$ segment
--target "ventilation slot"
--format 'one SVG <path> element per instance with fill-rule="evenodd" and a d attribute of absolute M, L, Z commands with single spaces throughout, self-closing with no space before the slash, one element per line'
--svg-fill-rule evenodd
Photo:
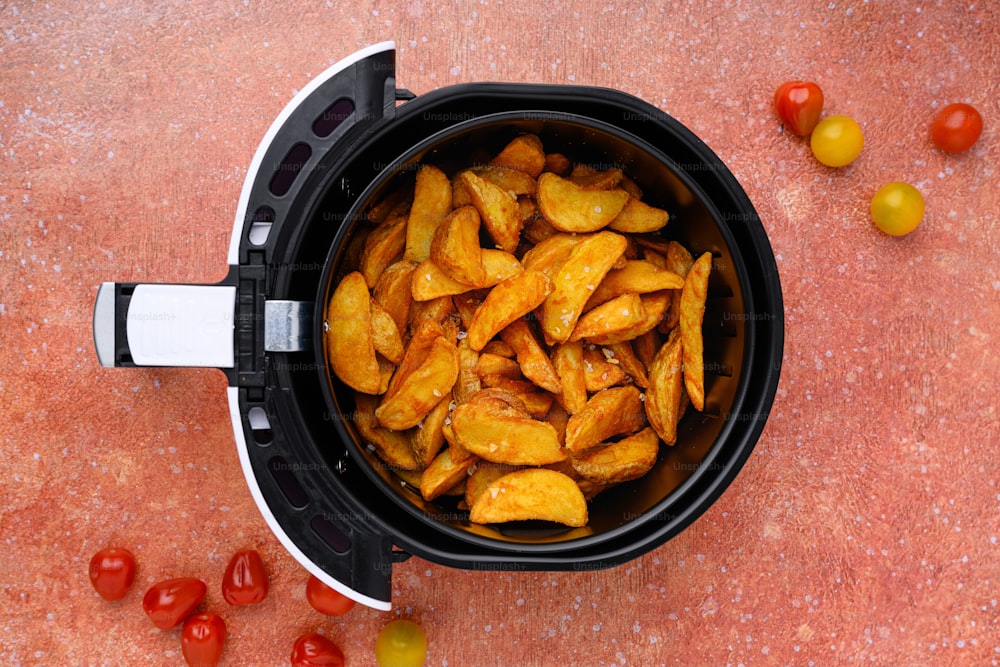
<path fill-rule="evenodd" d="M 279 165 L 269 184 L 270 193 L 279 197 L 288 193 L 299 174 L 311 155 L 311 148 L 306 143 L 299 143 L 292 147 Z"/>
<path fill-rule="evenodd" d="M 355 108 L 353 103 L 350 99 L 342 98 L 336 101 L 329 107 L 313 122 L 312 129 L 315 135 L 320 138 L 324 138 L 328 136 L 348 118 L 353 112 Z"/>
<path fill-rule="evenodd" d="M 251 224 L 248 236 L 249 244 L 259 247 L 265 245 L 269 236 L 275 217 L 275 213 L 273 209 L 267 206 L 262 206 L 255 211 Z"/>
<path fill-rule="evenodd" d="M 310 525 L 313 530 L 332 550 L 338 554 L 344 554 L 350 549 L 351 543 L 349 537 L 342 532 L 336 525 L 327 519 L 320 515 L 316 515 L 311 520 Z"/>
<path fill-rule="evenodd" d="M 296 478 L 293 471 L 299 465 L 288 463 L 284 457 L 278 456 L 269 459 L 267 466 L 272 477 L 291 506 L 296 509 L 302 509 L 308 505 L 308 497 Z"/>
<path fill-rule="evenodd" d="M 258 445 L 265 446 L 271 444 L 273 439 L 273 435 L 267 414 L 263 408 L 258 406 L 250 409 L 248 413 L 248 420 L 254 440 Z"/>

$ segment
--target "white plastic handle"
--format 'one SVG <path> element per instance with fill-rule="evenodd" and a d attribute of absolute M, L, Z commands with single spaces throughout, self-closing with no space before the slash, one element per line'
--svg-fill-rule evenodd
<path fill-rule="evenodd" d="M 156 284 L 143 284 L 135 287 L 126 316 L 126 334 L 133 362 L 139 366 L 206 367 L 231 368 L 234 364 L 234 326 L 236 286 Z"/>

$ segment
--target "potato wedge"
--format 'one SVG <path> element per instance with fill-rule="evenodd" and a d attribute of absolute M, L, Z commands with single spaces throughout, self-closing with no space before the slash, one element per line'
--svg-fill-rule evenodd
<path fill-rule="evenodd" d="M 671 241 L 665 250 L 664 256 L 667 269 L 682 277 L 686 278 L 694 262 L 694 258 L 689 251 L 677 242 Z M 673 293 L 671 304 L 658 330 L 662 333 L 667 333 L 679 324 L 681 292 Z"/>
<path fill-rule="evenodd" d="M 627 260 L 623 268 L 610 270 L 591 295 L 583 309 L 588 310 L 624 294 L 631 293 L 642 294 L 664 290 L 680 290 L 684 284 L 684 278 L 671 271 L 665 270 L 646 260 Z"/>
<path fill-rule="evenodd" d="M 477 498 L 470 510 L 470 520 L 476 523 L 492 524 L 526 520 L 543 520 L 575 527 L 585 526 L 588 520 L 587 502 L 576 483 L 563 473 L 542 468 L 530 468 L 509 473 L 492 482 Z"/>
<path fill-rule="evenodd" d="M 521 468 L 482 460 L 477 460 L 469 471 L 466 487 L 465 496 L 466 504 L 471 507 L 482 492 L 493 482 L 507 474 Z"/>
<path fill-rule="evenodd" d="M 481 377 L 492 375 L 497 375 L 517 380 L 523 379 L 521 368 L 517 361 L 514 359 L 490 353 L 481 352 L 474 370 Z"/>
<path fill-rule="evenodd" d="M 613 364 L 596 346 L 586 345 L 584 349 L 584 379 L 587 392 L 595 393 L 613 386 L 624 384 L 627 378 L 626 374 L 619 364 Z"/>
<path fill-rule="evenodd" d="M 564 343 L 554 347 L 552 354 L 553 366 L 560 379 L 561 391 L 560 397 L 563 406 L 569 414 L 573 414 L 581 410 L 586 404 L 588 397 L 586 387 L 584 363 L 584 347 L 582 341 Z"/>
<path fill-rule="evenodd" d="M 464 403 L 482 388 L 480 376 L 475 370 L 480 355 L 469 347 L 467 338 L 459 341 L 457 345 L 459 353 L 459 374 L 452 393 L 456 404 Z"/>
<path fill-rule="evenodd" d="M 382 385 L 372 330 L 371 299 L 366 282 L 361 272 L 352 272 L 345 276 L 338 285 L 330 299 L 325 316 L 329 325 L 326 342 L 328 361 L 335 375 L 352 389 L 369 394 L 378 394 Z"/>
<path fill-rule="evenodd" d="M 546 342 L 550 345 L 568 340 L 590 295 L 624 251 L 627 245 L 625 237 L 612 232 L 601 232 L 584 238 L 573 248 L 567 257 L 552 269 L 552 290 L 541 306 L 540 323 Z"/>
<path fill-rule="evenodd" d="M 452 412 L 450 428 L 457 443 L 473 454 L 490 461 L 515 465 L 544 465 L 565 459 L 567 455 L 561 446 L 555 428 L 550 424 L 531 418 L 523 402 L 508 392 L 496 389 L 484 389 Z"/>
<path fill-rule="evenodd" d="M 431 245 L 436 231 L 438 227 L 452 209 L 452 191 L 450 182 L 444 172 L 432 165 L 422 165 L 417 173 L 413 201 L 407 221 L 404 258 L 417 263 L 429 259 Z"/>
<path fill-rule="evenodd" d="M 635 434 L 606 446 L 594 449 L 572 459 L 572 465 L 575 471 L 585 479 L 601 484 L 617 484 L 637 479 L 647 474 L 656 462 L 659 450 L 659 439 L 655 430 L 648 427 Z"/>
<path fill-rule="evenodd" d="M 358 391 L 355 395 L 356 408 L 352 418 L 360 436 L 390 468 L 401 470 L 417 470 L 422 467 L 414 455 L 411 446 L 411 438 L 408 432 L 394 431 L 379 425 L 374 413 L 378 398 Z"/>
<path fill-rule="evenodd" d="M 425 359 L 419 366 L 400 381 L 393 391 L 387 392 L 379 406 L 375 411 L 375 415 L 381 425 L 394 430 L 404 430 L 415 426 L 447 395 L 451 392 L 458 375 L 458 349 L 442 337 L 435 338 Z"/>
<path fill-rule="evenodd" d="M 569 338 L 570 341 L 599 336 L 609 336 L 632 330 L 646 320 L 646 314 L 639 293 L 627 293 L 610 300 L 584 313 L 577 322 Z"/>
<path fill-rule="evenodd" d="M 605 227 L 615 219 L 627 202 L 629 195 L 622 190 L 592 190 L 583 188 L 569 180 L 551 173 L 543 173 L 538 180 L 537 202 L 540 211 L 553 227 L 562 231 L 581 233 L 597 231 Z"/>
<path fill-rule="evenodd" d="M 574 248 L 579 245 L 584 238 L 579 235 L 557 232 L 538 242 L 522 256 L 521 260 L 525 269 L 538 270 L 551 277 L 553 268 L 557 266 L 568 257 Z"/>
<path fill-rule="evenodd" d="M 465 480 L 471 467 L 475 464 L 477 459 L 473 457 L 464 458 L 457 461 L 453 459 L 453 452 L 450 447 L 441 451 L 424 471 L 420 483 L 420 491 L 425 500 L 434 500 Z"/>
<path fill-rule="evenodd" d="M 482 285 L 486 283 L 486 272 L 482 258 L 482 251 L 479 240 L 480 217 L 474 206 L 463 206 L 452 211 L 446 216 L 435 232 L 430 249 L 430 260 L 452 279 L 463 284 Z"/>
<path fill-rule="evenodd" d="M 403 260 L 389 265 L 377 279 L 372 289 L 372 298 L 390 314 L 394 321 L 401 336 L 405 337 L 408 330 L 410 308 L 413 300 L 411 287 L 413 270 L 417 267 L 415 263 Z"/>
<path fill-rule="evenodd" d="M 649 383 L 644 404 L 648 422 L 665 444 L 672 445 L 676 444 L 677 425 L 681 415 L 680 408 L 683 391 L 682 368 L 682 342 L 679 329 L 675 329 L 658 351 L 649 368 Z"/>
<path fill-rule="evenodd" d="M 470 285 L 454 280 L 430 259 L 418 264 L 412 273 L 411 294 L 414 301 L 424 301 L 445 296 L 463 294 L 481 288 L 491 287 L 521 272 L 523 267 L 513 254 L 493 249 L 482 249 L 482 261 L 486 275 L 483 284 Z"/>
<path fill-rule="evenodd" d="M 547 172 L 551 172 L 561 176 L 566 176 L 571 172 L 573 165 L 570 159 L 565 155 L 561 153 L 547 153 L 545 157 L 543 170 Z"/>
<path fill-rule="evenodd" d="M 514 393 L 518 398 L 522 400 L 529 415 L 536 420 L 545 420 L 554 404 L 554 395 L 550 393 L 542 391 L 529 391 L 525 392 Z"/>
<path fill-rule="evenodd" d="M 610 363 L 618 364 L 633 380 L 638 387 L 643 388 L 648 387 L 648 377 L 645 364 L 640 359 L 634 350 L 632 341 L 624 341 L 606 346 L 602 350 Z"/>
<path fill-rule="evenodd" d="M 476 175 L 490 182 L 521 200 L 521 195 L 529 195 L 524 200 L 532 201 L 537 188 L 537 183 L 533 177 L 521 170 L 495 165 L 481 165 L 469 169 Z M 453 206 L 457 207 L 472 204 L 472 197 L 460 173 L 452 182 L 453 194 Z"/>
<path fill-rule="evenodd" d="M 369 288 L 374 288 L 377 279 L 389 265 L 401 258 L 405 248 L 406 237 L 407 215 L 400 214 L 391 216 L 370 232 L 366 239 L 359 260 L 359 270 L 365 278 Z"/>
<path fill-rule="evenodd" d="M 603 170 L 599 170 L 585 164 L 579 164 L 574 167 L 569 176 L 568 180 L 585 189 L 592 190 L 609 190 L 617 187 L 621 180 L 623 175 L 622 169 L 615 167 Z"/>
<path fill-rule="evenodd" d="M 679 323 L 683 361 L 683 374 L 685 388 L 693 406 L 700 412 L 704 409 L 705 393 L 704 380 L 703 343 L 702 326 L 707 294 L 707 287 L 712 265 L 712 254 L 706 251 L 695 261 L 687 275 L 681 297 L 679 312 L 680 319 Z"/>
<path fill-rule="evenodd" d="M 595 394 L 588 401 L 584 408 L 570 417 L 567 425 L 565 446 L 575 456 L 617 435 L 634 433 L 646 425 L 646 419 L 643 404 L 639 390 L 632 386 L 608 388 Z"/>
<path fill-rule="evenodd" d="M 494 287 L 477 310 L 468 329 L 469 344 L 473 350 L 480 350 L 505 327 L 536 308 L 548 297 L 553 287 L 553 282 L 540 271 L 524 271 L 501 282 Z"/>
<path fill-rule="evenodd" d="M 510 346 L 515 353 L 522 374 L 541 388 L 553 393 L 560 393 L 562 389 L 561 381 L 550 359 L 535 337 L 527 321 L 523 320 L 516 320 L 500 331 L 501 340 Z"/>
<path fill-rule="evenodd" d="M 516 353 L 510 345 L 502 340 L 498 339 L 493 339 L 485 346 L 481 352 L 483 354 L 492 354 L 510 359 L 513 359 L 516 355 Z"/>
<path fill-rule="evenodd" d="M 520 207 L 515 196 L 493 183 L 480 177 L 471 170 L 466 170 L 460 177 L 468 191 L 473 205 L 478 210 L 485 228 L 500 250 L 513 253 L 517 247 L 523 224 Z"/>
<path fill-rule="evenodd" d="M 661 345 L 661 337 L 654 327 L 648 331 L 635 337 L 633 340 L 624 342 L 631 342 L 636 355 L 647 370 L 655 357 Z M 614 345 L 618 343 L 613 343 L 609 345 Z"/>
<path fill-rule="evenodd" d="M 534 134 L 524 134 L 515 138 L 504 147 L 499 154 L 494 157 L 490 164 L 514 169 L 524 172 L 533 178 L 537 178 L 546 164 L 546 159 L 541 140 Z"/>
<path fill-rule="evenodd" d="M 524 226 L 522 232 L 522 240 L 532 244 L 537 244 L 556 234 L 561 233 L 553 227 L 539 212 L 536 204 L 533 199 L 531 202 L 531 218 L 526 218 L 526 208 L 522 204 L 522 219 L 524 219 Z M 519 201 L 524 198 L 519 198 Z"/>
<path fill-rule="evenodd" d="M 649 205 L 634 197 L 630 197 L 625 205 L 608 227 L 617 231 L 628 233 L 648 233 L 656 231 L 666 226 L 669 220 L 669 215 L 667 211 Z"/>
<path fill-rule="evenodd" d="M 372 324 L 372 337 L 376 352 L 380 354 L 393 363 L 400 363 L 404 354 L 404 344 L 398 328 L 391 314 L 374 299 L 370 299 L 370 304 Z"/>
<path fill-rule="evenodd" d="M 438 454 L 445 443 L 443 429 L 445 422 L 449 417 L 450 412 L 451 396 L 447 395 L 435 406 L 413 430 L 410 442 L 414 457 L 421 467 L 427 467 Z"/>
<path fill-rule="evenodd" d="M 642 295 L 640 297 L 645 315 L 644 319 L 633 328 L 624 330 L 618 333 L 592 336 L 588 341 L 597 345 L 608 345 L 635 339 L 649 331 L 655 329 L 669 307 L 671 303 L 672 295 L 677 290 L 666 290 Z"/>

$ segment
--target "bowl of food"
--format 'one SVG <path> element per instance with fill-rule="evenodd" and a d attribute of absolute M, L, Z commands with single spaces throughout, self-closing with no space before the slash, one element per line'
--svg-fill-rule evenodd
<path fill-rule="evenodd" d="M 707 509 L 733 481 L 762 433 L 776 390 L 782 357 L 783 309 L 776 264 L 763 227 L 748 197 L 717 155 L 669 114 L 620 91 L 592 87 L 485 83 L 450 86 L 419 96 L 396 88 L 391 44 L 364 51 L 302 92 L 262 141 L 243 192 L 230 251 L 231 275 L 209 295 L 107 283 L 95 309 L 95 338 L 114 365 L 182 364 L 184 355 L 226 370 L 237 445 L 247 482 L 271 528 L 296 559 L 330 586 L 373 607 L 389 606 L 392 564 L 413 554 L 448 566 L 475 569 L 597 569 L 625 563 L 673 538 Z M 154 313 L 197 314 L 188 327 Z"/>

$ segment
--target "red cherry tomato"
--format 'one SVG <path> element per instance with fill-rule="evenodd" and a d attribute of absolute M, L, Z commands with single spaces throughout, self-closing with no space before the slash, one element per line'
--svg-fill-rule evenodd
<path fill-rule="evenodd" d="M 344 655 L 337 645 L 324 636 L 316 633 L 299 636 L 295 642 L 290 660 L 292 667 L 344 667 L 345 663 Z"/>
<path fill-rule="evenodd" d="M 979 112 L 969 104 L 963 103 L 953 103 L 942 108 L 934 118 L 931 129 L 931 137 L 934 144 L 943 151 L 950 153 L 959 153 L 968 149 L 978 140 L 983 128 L 983 119 Z"/>
<path fill-rule="evenodd" d="M 216 614 L 209 612 L 204 612 L 188 617 L 184 623 L 181 636 L 182 653 L 185 660 L 190 667 L 215 667 L 219 660 L 224 646 L 226 634 L 226 626 L 224 620 Z"/>
<path fill-rule="evenodd" d="M 819 121 L 823 107 L 824 99 L 822 91 L 817 84 L 811 82 L 797 81 L 789 81 L 779 86 L 775 93 L 774 104 L 779 117 L 786 126 L 794 133 L 801 136 L 808 136 Z"/>
<path fill-rule="evenodd" d="M 89 566 L 89 579 L 97 592 L 104 600 L 119 600 L 126 595 L 134 580 L 136 565 L 135 559 L 131 552 L 126 549 L 118 547 L 109 547 L 99 551 L 91 558 Z"/>
<path fill-rule="evenodd" d="M 256 550 L 244 550 L 234 554 L 225 572 L 222 583 L 222 591 L 224 599 L 231 605 L 243 605 L 256 604 L 262 601 L 267 595 L 269 588 L 268 576 L 261 558 Z"/>
<path fill-rule="evenodd" d="M 205 596 L 207 588 L 204 582 L 195 578 L 176 578 L 159 582 L 151 587 L 144 596 L 142 602 L 143 609 L 157 628 L 168 629 L 175 627 L 188 617 L 201 602 Z"/>
<path fill-rule="evenodd" d="M 306 588 L 306 596 L 309 603 L 315 610 L 327 615 L 338 616 L 345 614 L 354 607 L 355 601 L 347 597 L 325 584 L 314 575 L 310 575 Z"/>

